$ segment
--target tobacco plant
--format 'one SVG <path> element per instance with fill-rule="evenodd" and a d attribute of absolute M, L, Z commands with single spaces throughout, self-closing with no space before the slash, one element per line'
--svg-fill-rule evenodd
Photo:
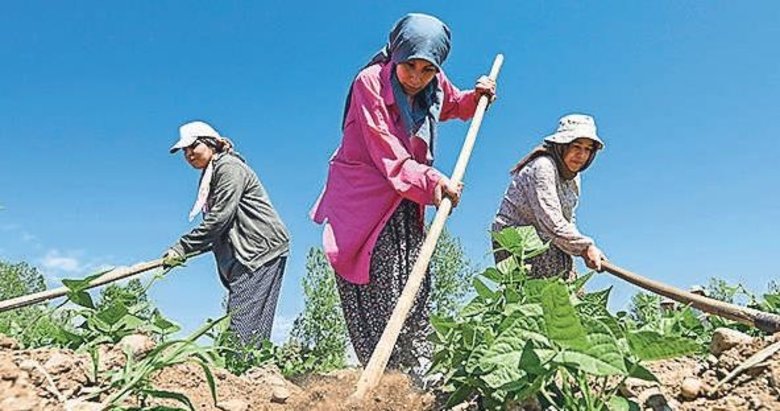
<path fill-rule="evenodd" d="M 541 279 L 530 279 L 528 260 L 546 251 L 549 246 L 541 241 L 532 227 L 506 228 L 492 236 L 501 249 L 508 252 L 510 257 L 487 269 L 472 282 L 477 295 L 453 318 L 433 317 L 432 322 L 435 331 L 431 337 L 436 347 L 431 373 L 444 373 L 444 390 L 451 394 L 445 407 L 451 407 L 469 398 L 478 397 L 482 409 L 501 409 L 526 401 L 537 401 L 545 407 L 562 410 L 627 410 L 638 405 L 617 393 L 620 383 L 629 377 L 655 381 L 656 377 L 642 365 L 642 361 L 668 358 L 694 352 L 699 347 L 693 340 L 677 335 L 667 335 L 661 330 L 630 330 L 607 310 L 610 289 L 589 293 L 581 292 L 592 273 L 566 284 L 558 275 Z"/>

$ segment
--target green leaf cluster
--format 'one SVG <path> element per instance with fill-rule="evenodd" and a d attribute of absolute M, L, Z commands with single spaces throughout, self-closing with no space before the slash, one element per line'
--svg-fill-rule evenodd
<path fill-rule="evenodd" d="M 628 377 L 655 379 L 653 375 L 641 365 L 641 361 L 667 358 L 694 352 L 698 347 L 695 341 L 679 336 L 670 336 L 654 330 L 631 330 L 607 310 L 610 289 L 585 294 L 582 290 L 592 273 L 567 284 L 557 276 L 541 279 L 529 279 L 530 266 L 525 261 L 546 251 L 549 246 L 541 241 L 532 227 L 514 227 L 492 234 L 501 249 L 510 252 L 510 257 L 489 268 L 472 282 L 476 295 L 454 318 L 435 317 L 431 320 L 435 331 L 431 337 L 436 347 L 432 372 L 442 372 L 445 378 L 445 390 L 451 393 L 447 406 L 452 406 L 472 396 L 478 396 L 483 409 L 504 409 L 510 404 L 532 399 L 554 409 L 581 410 L 620 409 L 631 404 L 617 394 L 618 383 Z"/>

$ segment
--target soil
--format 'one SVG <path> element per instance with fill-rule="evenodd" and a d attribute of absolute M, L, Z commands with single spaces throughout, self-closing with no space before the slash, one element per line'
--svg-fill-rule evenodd
<path fill-rule="evenodd" d="M 213 402 L 203 370 L 195 364 L 181 364 L 161 371 L 154 378 L 155 389 L 179 392 L 188 396 L 197 410 L 251 411 L 258 410 L 382 410 L 436 410 L 436 400 L 433 394 L 416 390 L 404 374 L 386 373 L 377 388 L 362 404 L 350 405 L 347 400 L 354 388 L 361 371 L 357 369 L 340 370 L 326 375 L 309 376 L 292 382 L 283 378 L 276 368 L 255 369 L 240 377 L 221 369 L 213 369 L 219 404 Z M 706 358 L 686 357 L 647 364 L 660 380 L 660 386 L 632 380 L 621 390 L 625 395 L 633 397 L 647 410 L 780 410 L 780 354 L 776 353 L 761 365 L 740 375 L 716 392 L 710 392 L 718 381 L 756 352 L 780 339 L 780 334 L 774 337 L 756 338 L 727 350 L 717 357 L 713 355 Z M 83 402 L 77 400 L 99 390 L 100 384 L 92 380 L 92 360 L 86 355 L 53 348 L 26 350 L 17 349 L 13 341 L 0 337 L 0 411 L 25 411 L 48 410 L 90 411 L 101 409 L 95 400 Z M 103 359 L 98 367 L 119 370 L 124 361 L 115 347 L 103 347 Z M 703 386 L 695 396 L 682 397 L 681 387 L 686 379 Z"/>

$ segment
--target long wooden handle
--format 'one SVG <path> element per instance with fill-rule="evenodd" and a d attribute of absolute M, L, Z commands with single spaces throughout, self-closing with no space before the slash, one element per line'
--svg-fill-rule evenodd
<path fill-rule="evenodd" d="M 123 279 L 141 274 L 152 269 L 162 267 L 164 259 L 160 258 L 155 260 L 139 263 L 129 267 L 122 267 L 109 271 L 90 282 L 87 288 L 93 288 Z M 70 291 L 67 287 L 62 287 L 0 301 L 0 312 L 2 312 L 35 304 L 64 296 Z M 200 252 L 188 255 L 188 258 L 201 254 Z"/>
<path fill-rule="evenodd" d="M 377 345 L 357 384 L 356 390 L 349 399 L 354 402 L 362 401 L 366 394 L 375 387 L 383 373 L 396 342 L 405 320 L 413 304 L 423 279 L 426 274 L 427 268 L 439 237 L 452 208 L 452 204 L 449 198 L 444 198 L 441 202 L 426 238 L 400 297 Z M 475 114 L 469 128 L 451 179 L 456 184 L 462 180 L 486 109 L 489 102 L 487 96 L 481 96 L 479 100 Z M 503 55 L 498 54 L 494 61 L 489 77 L 495 80 L 503 62 Z"/>
<path fill-rule="evenodd" d="M 652 292 L 693 307 L 702 311 L 748 325 L 769 333 L 775 333 L 780 331 L 780 316 L 745 307 L 732 304 L 684 291 L 657 281 L 649 279 L 640 275 L 619 267 L 609 262 L 603 261 L 602 266 L 604 270 L 626 281 Z"/>

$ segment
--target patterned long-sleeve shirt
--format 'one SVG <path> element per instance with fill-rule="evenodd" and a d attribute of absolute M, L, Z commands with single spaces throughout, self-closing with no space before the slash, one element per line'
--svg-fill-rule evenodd
<path fill-rule="evenodd" d="M 586 248 L 595 243 L 592 239 L 580 233 L 575 224 L 575 212 L 580 193 L 580 175 L 570 180 L 565 180 L 560 177 L 554 161 L 549 156 L 540 156 L 512 175 L 512 180 L 506 191 L 492 226 L 492 231 L 499 231 L 505 227 L 533 225 L 542 240 L 551 242 L 553 246 L 570 255 L 581 255 Z"/>

